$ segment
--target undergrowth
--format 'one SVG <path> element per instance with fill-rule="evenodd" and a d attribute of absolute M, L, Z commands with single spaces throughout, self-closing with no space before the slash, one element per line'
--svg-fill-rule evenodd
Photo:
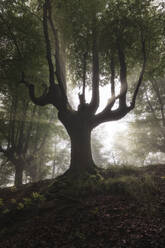
<path fill-rule="evenodd" d="M 73 177 L 65 176 L 57 178 L 52 184 L 47 187 L 47 191 L 42 192 L 42 194 L 35 192 L 32 193 L 31 197 L 25 197 L 21 199 L 17 202 L 15 199 L 11 199 L 9 204 L 4 204 L 3 198 L 0 198 L 0 215 L 5 215 L 12 211 L 18 211 L 39 206 L 40 205 L 45 202 L 46 205 L 47 200 L 62 199 L 66 200 L 71 199 L 71 201 L 83 201 L 83 199 L 91 196 L 100 195 L 105 195 L 114 196 L 126 200 L 133 200 L 141 203 L 142 204 L 152 204 L 152 200 L 156 197 L 158 190 L 155 182 L 153 177 L 144 173 L 140 172 L 139 168 L 122 166 L 123 167 L 113 167 L 108 170 L 104 170 L 102 174 L 100 171 L 93 175 L 87 173 L 82 175 L 79 177 Z"/>
<path fill-rule="evenodd" d="M 105 169 L 104 177 L 107 178 L 112 177 L 129 176 L 139 176 L 141 173 L 141 168 L 139 167 L 128 165 L 121 165 L 117 166 L 111 165 L 106 171 Z"/>
<path fill-rule="evenodd" d="M 134 200 L 147 202 L 151 200 L 154 196 L 158 189 L 154 181 L 153 177 L 145 174 L 140 173 L 139 168 L 130 166 L 124 166 L 120 167 L 114 166 L 107 170 L 108 171 L 104 170 L 103 173 L 98 172 L 98 173 L 94 175 L 86 174 L 80 177 L 75 178 L 65 177 L 57 179 L 53 185 L 50 185 L 49 191 L 47 196 L 50 197 L 50 195 L 56 194 L 65 196 L 69 196 L 77 198 L 83 198 L 84 196 L 88 196 L 92 194 L 108 194 L 126 198 L 127 199 L 134 199 Z"/>

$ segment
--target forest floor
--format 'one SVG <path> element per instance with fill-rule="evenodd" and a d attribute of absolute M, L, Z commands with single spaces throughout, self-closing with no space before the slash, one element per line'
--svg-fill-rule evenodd
<path fill-rule="evenodd" d="M 87 186 L 85 191 L 74 188 L 70 190 L 63 185 L 58 185 L 57 189 L 53 192 L 53 196 L 48 195 L 47 199 L 43 196 L 47 190 L 48 186 L 52 181 L 47 180 L 36 183 L 24 185 L 18 191 L 13 187 L 0 189 L 0 248 L 92 248 L 165 248 L 165 165 L 153 165 L 135 171 L 127 170 L 110 173 L 112 179 L 108 184 L 96 187 L 95 183 Z M 141 180 L 142 188 L 139 188 L 139 183 L 133 179 L 136 177 Z M 129 181 L 129 177 L 131 178 L 129 187 L 126 181 Z M 149 187 L 143 182 L 148 180 Z M 122 180 L 116 180 L 117 177 Z M 152 180 L 147 176 L 151 176 Z"/>

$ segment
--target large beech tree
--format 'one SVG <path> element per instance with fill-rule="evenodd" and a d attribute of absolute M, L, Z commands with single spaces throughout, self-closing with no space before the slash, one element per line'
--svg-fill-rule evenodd
<path fill-rule="evenodd" d="M 142 82 L 147 60 L 153 59 L 156 55 L 153 51 L 159 48 L 159 42 L 161 39 L 161 17 L 162 9 L 155 6 L 152 1 L 138 1 L 134 0 L 130 1 L 118 0 L 119 1 L 109 0 L 71 0 L 73 1 L 59 0 L 53 1 L 49 0 L 45 0 L 43 4 L 43 31 L 45 39 L 46 53 L 49 71 L 49 85 L 42 95 L 37 98 L 34 85 L 29 82 L 28 77 L 22 77 L 22 80 L 29 89 L 30 97 L 34 104 L 42 106 L 51 104 L 58 109 L 58 117 L 65 127 L 70 137 L 71 143 L 71 159 L 69 172 L 79 174 L 84 172 L 93 173 L 97 170 L 92 157 L 91 146 L 91 131 L 100 124 L 104 122 L 119 120 L 129 113 L 134 108 L 138 92 Z M 72 108 L 68 100 L 67 91 L 67 85 L 72 80 L 77 83 L 81 89 L 79 96 L 79 104 L 76 110 Z M 111 90 L 107 104 L 101 112 L 97 112 L 99 105 L 99 89 L 100 85 L 108 82 L 111 86 Z M 132 94 L 127 101 L 128 85 L 127 84 L 129 73 L 133 71 L 133 68 L 140 72 Z M 87 104 L 86 97 L 86 88 L 89 86 L 91 90 L 91 100 Z"/>

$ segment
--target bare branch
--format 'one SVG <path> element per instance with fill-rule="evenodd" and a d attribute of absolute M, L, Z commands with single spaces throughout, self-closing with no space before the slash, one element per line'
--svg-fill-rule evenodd
<path fill-rule="evenodd" d="M 86 103 L 85 95 L 86 81 L 86 72 L 87 60 L 86 62 L 87 58 L 87 53 L 86 51 L 83 55 L 83 72 L 82 81 L 83 79 L 82 93 L 80 93 L 78 94 L 79 98 L 80 105 L 79 103 L 78 109 L 80 110 L 84 109 L 83 110 L 85 109 L 83 108 L 88 106 Z"/>
<path fill-rule="evenodd" d="M 44 106 L 51 103 L 49 98 L 48 93 L 44 92 L 42 96 L 38 97 L 35 96 L 35 89 L 34 85 L 29 83 L 29 82 L 25 80 L 25 75 L 23 71 L 22 73 L 22 79 L 21 77 L 20 83 L 22 83 L 27 87 L 29 91 L 29 95 L 32 102 L 37 105 L 42 106 Z"/>
<path fill-rule="evenodd" d="M 35 89 L 34 85 L 30 84 L 29 87 L 29 94 L 31 99 L 33 103 L 40 106 L 44 106 L 51 103 L 49 100 L 48 95 L 44 95 L 44 93 L 42 96 L 38 97 L 35 96 Z"/>
<path fill-rule="evenodd" d="M 143 63 L 141 72 L 138 80 L 136 88 L 133 95 L 131 105 L 130 103 L 130 108 L 133 109 L 134 109 L 136 101 L 137 96 L 139 91 L 139 89 L 142 83 L 143 77 L 145 70 L 147 57 L 146 59 L 146 50 L 145 45 L 145 41 L 142 37 L 142 47 L 143 59 Z"/>
<path fill-rule="evenodd" d="M 145 94 L 147 101 L 147 103 L 150 109 L 155 120 L 158 121 L 158 118 L 156 116 L 155 111 L 150 101 L 146 91 L 145 90 Z"/>
<path fill-rule="evenodd" d="M 111 87 L 112 96 L 108 104 L 103 111 L 92 118 L 92 127 L 94 127 L 103 122 L 118 120 L 122 118 L 129 112 L 134 108 L 135 104 L 136 97 L 138 93 L 139 88 L 142 82 L 146 61 L 145 46 L 145 42 L 142 42 L 142 48 L 144 59 L 143 66 L 139 79 L 137 87 L 136 87 L 131 106 L 128 107 L 126 104 L 127 83 L 127 69 L 125 59 L 125 55 L 119 44 L 118 45 L 118 51 L 120 66 L 120 76 L 121 88 L 120 92 L 118 96 L 113 95 L 115 89 L 114 88 L 113 77 L 112 80 L 112 89 Z M 112 108 L 114 104 L 117 99 L 119 99 L 119 105 L 118 109 L 114 110 L 112 110 Z M 113 64 L 111 64 L 112 70 L 113 68 Z"/>
<path fill-rule="evenodd" d="M 45 39 L 46 47 L 47 59 L 49 67 L 49 79 L 50 85 L 54 84 L 54 68 L 51 56 L 51 47 L 49 38 L 48 25 L 48 2 L 50 1 L 46 0 L 45 1 L 45 3 L 43 7 L 43 27 Z"/>
<path fill-rule="evenodd" d="M 64 63 L 61 56 L 60 51 L 59 41 L 58 37 L 58 33 L 52 19 L 51 5 L 49 0 L 45 0 L 45 3 L 43 8 L 44 10 L 44 31 L 46 43 L 47 51 L 47 57 L 49 66 L 50 76 L 50 86 L 48 94 L 52 104 L 57 107 L 58 110 L 66 110 L 68 105 L 71 110 L 71 106 L 69 105 L 66 93 L 66 82 L 64 68 Z M 49 20 L 55 41 L 55 57 L 56 69 L 55 73 L 57 78 L 58 84 L 57 86 L 54 82 L 54 70 L 53 63 L 51 57 L 51 48 L 49 39 L 48 26 L 48 20 Z"/>
<path fill-rule="evenodd" d="M 155 121 L 160 123 L 162 120 L 163 119 L 159 119 L 156 115 L 156 112 L 152 105 L 152 104 L 148 96 L 146 91 L 145 90 L 145 94 L 147 101 L 147 103 L 151 111 Z M 159 128 L 160 132 L 162 135 L 163 137 L 164 135 L 164 131 L 162 127 L 160 126 Z"/>
<path fill-rule="evenodd" d="M 126 68 L 125 57 L 123 52 L 122 49 L 118 48 L 119 50 L 120 69 L 120 73 L 121 89 L 120 94 L 112 99 L 109 108 L 108 106 L 100 113 L 93 118 L 93 126 L 97 126 L 98 124 L 103 122 L 117 120 L 122 118 L 135 107 L 135 103 L 138 92 L 142 82 L 143 76 L 145 69 L 146 61 L 145 42 L 146 41 L 142 40 L 143 64 L 142 69 L 142 70 L 139 77 L 138 83 L 133 96 L 131 104 L 128 108 L 126 104 L 127 83 L 126 76 L 127 73 Z M 113 111 L 111 109 L 116 99 L 118 99 L 119 97 L 119 108 Z"/>
<path fill-rule="evenodd" d="M 119 104 L 120 108 L 124 108 L 126 105 L 126 101 L 127 85 L 127 68 L 125 60 L 125 55 L 123 50 L 120 45 L 120 43 L 118 43 L 118 54 L 120 65 L 120 77 L 121 89 L 118 97 L 116 98 L 119 98 Z"/>
<path fill-rule="evenodd" d="M 111 72 L 111 82 L 110 80 L 111 84 L 111 97 L 108 102 L 107 105 L 102 112 L 103 115 L 103 113 L 106 114 L 110 113 L 111 110 L 114 105 L 115 101 L 116 101 L 117 97 L 115 97 L 115 71 L 114 58 L 112 53 L 111 58 L 110 68 Z"/>
<path fill-rule="evenodd" d="M 96 115 L 96 119 L 97 118 L 100 116 L 103 116 L 101 117 L 105 116 L 106 119 L 107 117 L 107 116 L 111 115 L 112 111 L 111 110 L 114 105 L 114 104 L 116 100 L 116 98 L 114 94 L 109 100 L 109 101 L 107 105 L 104 109 L 100 114 Z"/>
<path fill-rule="evenodd" d="M 57 78 L 57 80 L 61 89 L 62 93 L 66 95 L 66 81 L 64 67 L 64 61 L 63 63 L 62 58 L 60 52 L 60 47 L 59 42 L 58 33 L 52 19 L 52 10 L 51 5 L 49 0 L 47 0 L 48 10 L 49 15 L 48 17 L 52 31 L 54 37 L 55 43 L 55 57 L 56 69 L 55 73 Z"/>
<path fill-rule="evenodd" d="M 131 110 L 130 108 L 126 107 L 124 108 L 119 108 L 115 110 L 109 110 L 105 111 L 105 110 L 93 117 L 92 122 L 91 120 L 91 124 L 92 128 L 93 128 L 104 122 L 115 121 L 115 120 L 119 120 L 129 113 Z"/>
<path fill-rule="evenodd" d="M 154 89 L 157 96 L 159 102 L 160 110 L 161 113 L 163 126 L 165 127 L 165 121 L 164 106 L 163 101 L 161 96 L 160 89 L 159 88 L 156 80 L 152 79 L 151 82 L 153 89 Z"/>
<path fill-rule="evenodd" d="M 98 46 L 97 42 L 98 44 L 96 32 L 94 29 L 93 36 L 93 52 L 92 50 L 93 59 L 92 63 L 93 67 L 93 71 L 92 86 L 92 97 L 91 101 L 89 105 L 90 109 L 91 112 L 95 113 L 99 105 L 99 62 L 98 47 L 96 46 Z"/>
<path fill-rule="evenodd" d="M 54 105 L 58 110 L 66 111 L 66 100 L 64 95 L 62 93 L 61 95 L 61 90 L 59 86 L 60 85 L 55 84 L 55 83 L 51 85 L 50 86 L 48 89 L 46 89 L 40 97 L 36 97 L 35 94 L 35 88 L 33 84 L 29 84 L 24 78 L 24 72 L 22 75 L 22 79 L 20 82 L 24 84 L 28 88 L 29 92 L 29 96 L 30 96 L 32 102 L 37 105 L 40 106 L 44 106 L 50 104 Z"/>
<path fill-rule="evenodd" d="M 112 53 L 111 58 L 110 68 L 111 72 L 111 96 L 115 96 L 115 70 L 114 57 Z"/>
<path fill-rule="evenodd" d="M 118 115 L 122 109 L 125 111 L 127 109 L 126 104 L 127 83 L 127 69 L 125 59 L 125 55 L 119 43 L 118 44 L 118 53 L 120 65 L 120 78 L 121 88 L 120 92 L 116 97 L 115 94 L 115 67 L 113 53 L 111 56 L 111 62 L 110 66 L 111 72 L 111 97 L 107 105 L 100 115 L 104 120 L 105 117 L 105 119 L 109 118 L 108 116 L 114 115 L 113 113 L 115 112 L 111 111 L 112 107 L 113 107 L 116 100 L 119 99 L 119 104 L 118 113 L 117 111 Z M 104 115 L 104 118 L 103 117 Z"/>
<path fill-rule="evenodd" d="M 83 103 L 85 103 L 85 95 L 86 81 L 86 74 L 87 60 L 87 52 L 85 52 L 83 56 L 83 87 L 82 91 Z"/>

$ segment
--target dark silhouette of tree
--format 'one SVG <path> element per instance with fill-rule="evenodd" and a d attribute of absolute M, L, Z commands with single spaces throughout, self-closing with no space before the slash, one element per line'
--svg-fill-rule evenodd
<path fill-rule="evenodd" d="M 46 53 L 49 71 L 49 85 L 43 95 L 37 98 L 34 85 L 28 82 L 28 79 L 22 76 L 22 81 L 29 89 L 30 97 L 34 104 L 41 106 L 51 104 L 58 109 L 58 117 L 65 127 L 71 139 L 71 160 L 69 172 L 80 174 L 84 172 L 95 173 L 96 167 L 92 157 L 91 146 L 91 131 L 101 123 L 109 121 L 115 121 L 121 119 L 134 109 L 139 89 L 141 85 L 146 67 L 147 60 L 153 59 L 155 55 L 154 48 L 158 49 L 162 32 L 160 22 L 161 11 L 156 7 L 152 5 L 152 1 L 130 1 L 126 2 L 121 0 L 117 1 L 73 1 L 69 4 L 68 1 L 58 1 L 45 0 L 43 7 L 43 30 L 45 39 Z M 79 104 L 77 110 L 72 109 L 69 103 L 67 95 L 67 84 L 69 80 L 66 76 L 66 68 L 75 80 L 81 85 L 82 91 L 79 95 Z M 99 89 L 100 83 L 105 83 L 109 80 L 111 87 L 110 98 L 104 109 L 99 113 L 97 112 L 99 105 Z M 132 68 L 141 67 L 135 88 L 128 104 L 127 99 L 128 88 L 127 77 Z M 86 102 L 86 86 L 90 84 L 92 96 L 89 103 Z M 117 84 L 120 90 L 117 94 Z"/>
<path fill-rule="evenodd" d="M 150 1 L 145 2 L 141 1 L 137 2 L 132 1 L 127 3 L 123 1 L 103 1 L 91 1 L 91 3 L 80 1 L 78 6 L 76 0 L 71 3 L 55 1 L 45 0 L 43 7 L 43 26 L 46 48 L 47 59 L 49 70 L 49 86 L 42 96 L 36 97 L 33 83 L 29 84 L 27 79 L 23 77 L 22 80 L 29 89 L 30 97 L 34 104 L 41 106 L 51 104 L 57 108 L 58 112 L 58 117 L 65 127 L 71 139 L 71 160 L 69 172 L 78 173 L 86 172 L 93 173 L 97 170 L 92 157 L 90 136 L 93 129 L 103 122 L 119 120 L 129 113 L 134 108 L 138 92 L 141 85 L 146 67 L 146 62 L 149 57 L 149 52 L 154 56 L 150 48 L 158 46 L 157 34 L 158 30 L 153 23 L 159 19 L 155 17 L 159 14 L 157 8 L 153 7 Z M 64 54 L 70 56 L 70 63 L 75 62 L 75 68 L 72 64 L 72 72 L 80 74 L 79 79 L 82 84 L 82 92 L 79 96 L 79 105 L 77 110 L 73 110 L 70 105 L 68 100 L 66 86 L 67 79 L 65 74 L 65 70 Z M 100 79 L 109 73 L 111 88 L 110 99 L 104 109 L 99 114 L 97 111 L 99 104 L 99 91 Z M 138 80 L 129 104 L 126 101 L 128 89 L 127 80 L 127 76 L 132 67 L 137 65 L 141 64 Z M 92 98 L 90 102 L 86 104 L 86 86 L 91 83 Z M 120 85 L 120 92 L 116 95 L 116 84 Z M 51 58 L 55 52 L 55 61 Z M 64 33 L 68 27 L 68 34 Z M 62 21 L 60 22 L 60 15 Z"/>

